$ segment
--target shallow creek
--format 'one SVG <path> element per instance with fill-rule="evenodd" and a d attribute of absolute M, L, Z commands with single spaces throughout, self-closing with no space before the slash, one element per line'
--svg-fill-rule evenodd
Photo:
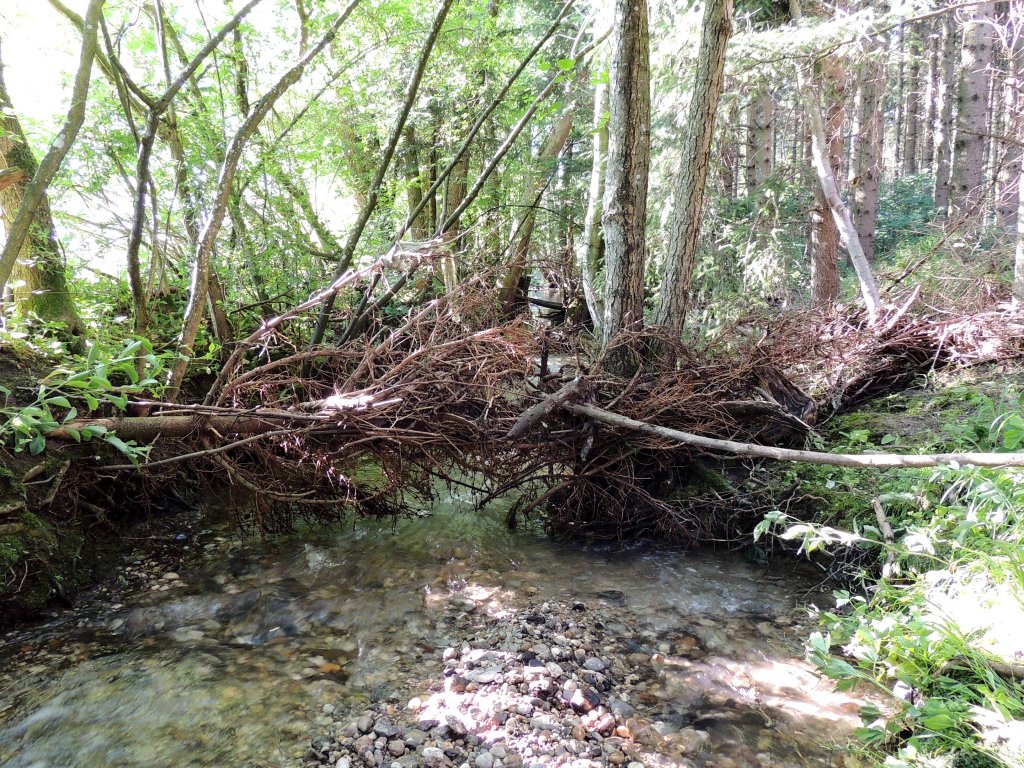
<path fill-rule="evenodd" d="M 814 677 L 800 655 L 804 606 L 818 599 L 814 578 L 782 563 L 770 570 L 735 557 L 652 547 L 606 548 L 553 543 L 536 531 L 508 532 L 499 510 L 475 513 L 470 496 L 454 494 L 425 517 L 392 523 L 372 521 L 263 542 L 237 535 L 228 523 L 206 530 L 191 543 L 189 555 L 176 573 L 157 573 L 132 592 L 102 594 L 50 622 L 0 636 L 0 766 L 298 766 L 309 764 L 311 740 L 323 733 L 338 733 L 372 707 L 400 713 L 410 699 L 440 688 L 445 661 L 468 640 L 503 630 L 523 611 L 554 611 L 556 605 L 572 605 L 604 633 L 603 653 L 620 684 L 616 693 L 663 732 L 699 733 L 700 743 L 638 764 L 731 767 L 750 765 L 809 766 L 842 764 L 834 747 L 857 722 L 857 704 Z M 558 758 L 497 759 L 496 765 L 571 765 L 572 753 Z M 419 764 L 412 750 L 400 765 Z"/>

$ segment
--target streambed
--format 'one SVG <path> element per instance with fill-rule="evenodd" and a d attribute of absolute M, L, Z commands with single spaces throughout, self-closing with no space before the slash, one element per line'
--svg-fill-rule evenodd
<path fill-rule="evenodd" d="M 857 701 L 833 692 L 800 658 L 805 605 L 823 600 L 815 577 L 782 562 L 769 569 L 737 557 L 649 546 L 591 547 L 550 541 L 537 530 L 507 531 L 500 509 L 476 513 L 469 492 L 454 492 L 419 519 L 368 522 L 262 542 L 239 535 L 227 522 L 191 539 L 190 554 L 177 572 L 154 573 L 117 599 L 101 595 L 51 621 L 0 636 L 0 764 L 8 766 L 267 766 L 358 765 L 545 766 L 810 766 L 843 764 L 836 748 L 859 722 Z M 550 690 L 536 691 L 536 675 L 551 677 Z M 577 688 L 595 699 L 569 704 Z M 446 726 L 445 713 L 454 714 L 461 724 Z"/>

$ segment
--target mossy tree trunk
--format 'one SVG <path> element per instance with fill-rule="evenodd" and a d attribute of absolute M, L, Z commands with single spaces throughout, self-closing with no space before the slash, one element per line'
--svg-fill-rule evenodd
<path fill-rule="evenodd" d="M 61 324 L 57 336 L 71 345 L 74 350 L 81 351 L 84 345 L 85 329 L 67 286 L 64 261 L 57 241 L 48 199 L 45 194 L 36 211 L 32 225 L 20 251 L 12 273 L 12 292 L 18 314 L 25 319 L 35 317 L 45 324 Z M 38 165 L 12 105 L 2 74 L 3 67 L 0 61 L 0 168 L 20 171 L 26 179 L 34 178 Z M 0 189 L 0 211 L 6 231 L 9 232 L 22 202 L 24 193 L 22 184 L 15 183 Z"/>

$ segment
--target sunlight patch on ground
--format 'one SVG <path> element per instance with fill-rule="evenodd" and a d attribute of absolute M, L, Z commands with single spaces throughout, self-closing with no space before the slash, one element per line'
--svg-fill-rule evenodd
<path fill-rule="evenodd" d="M 955 572 L 941 570 L 931 572 L 925 577 L 929 610 L 925 618 L 937 625 L 951 625 L 959 627 L 960 633 L 970 638 L 973 647 L 1011 663 L 1024 663 L 1024 597 L 1019 584 L 1010 578 L 997 583 L 990 573 L 965 571 Z"/>

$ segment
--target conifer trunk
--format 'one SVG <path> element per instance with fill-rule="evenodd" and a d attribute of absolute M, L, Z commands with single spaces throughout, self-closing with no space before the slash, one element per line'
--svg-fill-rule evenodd
<path fill-rule="evenodd" d="M 651 133 L 649 38 L 646 0 L 615 0 L 609 92 L 609 143 L 605 193 L 603 202 L 602 223 L 605 240 L 606 281 L 603 338 L 605 344 L 622 329 L 641 327 L 643 323 L 644 270 L 646 259 L 646 222 Z M 606 361 L 611 369 L 626 370 L 630 361 L 620 354 Z"/>
<path fill-rule="evenodd" d="M 962 214 L 969 215 L 978 214 L 986 198 L 986 173 L 989 138 L 987 129 L 990 109 L 991 69 L 994 53 L 994 35 L 991 19 L 995 11 L 995 2 L 983 2 L 975 5 L 965 26 L 960 65 L 962 74 L 957 94 L 957 126 L 951 173 L 951 209 Z"/>
<path fill-rule="evenodd" d="M 732 30 L 732 0 L 708 0 L 704 12 L 701 41 L 682 154 L 683 164 L 677 188 L 663 271 L 660 302 L 655 315 L 655 322 L 663 326 L 671 336 L 682 336 L 690 295 L 698 242 L 718 104 L 723 89 L 726 49 Z"/>

